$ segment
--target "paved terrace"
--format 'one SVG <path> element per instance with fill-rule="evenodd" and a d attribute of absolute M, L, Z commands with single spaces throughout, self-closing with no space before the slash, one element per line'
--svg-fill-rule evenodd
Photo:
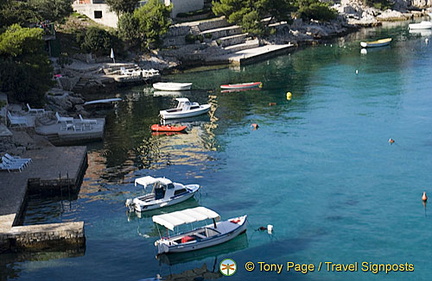
<path fill-rule="evenodd" d="M 27 247 L 42 242 L 56 241 L 61 240 L 67 242 L 82 244 L 85 240 L 84 233 L 84 222 L 61 223 L 32 226 L 18 226 L 22 212 L 25 208 L 27 192 L 41 192 L 58 193 L 62 187 L 65 195 L 69 187 L 76 193 L 80 186 L 83 174 L 87 166 L 87 151 L 85 146 L 77 146 L 75 147 L 48 147 L 36 150 L 28 150 L 20 157 L 27 158 L 32 158 L 32 163 L 21 172 L 14 172 L 0 171 L 0 252 L 12 246 L 21 247 Z"/>

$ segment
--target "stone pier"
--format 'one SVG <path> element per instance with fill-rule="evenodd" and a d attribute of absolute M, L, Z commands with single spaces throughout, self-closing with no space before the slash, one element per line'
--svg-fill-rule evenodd
<path fill-rule="evenodd" d="M 71 222 L 22 226 L 21 223 L 28 193 L 39 193 L 52 195 L 69 194 L 78 194 L 84 173 L 87 167 L 87 148 L 82 146 L 74 147 L 48 147 L 40 149 L 27 151 L 20 157 L 25 158 L 31 158 L 32 162 L 21 172 L 14 172 L 0 171 L 0 253 L 6 251 L 18 251 L 28 249 L 47 249 L 62 246 L 83 247 L 85 243 L 84 222 Z"/>

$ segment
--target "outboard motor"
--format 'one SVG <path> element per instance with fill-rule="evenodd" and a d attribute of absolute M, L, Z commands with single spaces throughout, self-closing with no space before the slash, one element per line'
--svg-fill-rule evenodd
<path fill-rule="evenodd" d="M 126 206 L 129 210 L 130 211 L 132 212 L 134 210 L 134 206 L 135 204 L 133 203 L 133 199 L 127 199 L 125 203 Z"/>

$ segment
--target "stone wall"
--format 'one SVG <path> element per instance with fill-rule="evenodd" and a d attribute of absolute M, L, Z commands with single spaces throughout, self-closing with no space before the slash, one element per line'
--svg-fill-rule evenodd
<path fill-rule="evenodd" d="M 39 249 L 45 248 L 50 245 L 54 244 L 83 246 L 85 244 L 84 221 L 79 222 L 75 222 L 59 223 L 38 225 L 18 226 L 13 227 L 7 232 L 0 233 L 0 244 L 3 249 L 8 248 L 12 250 Z"/>

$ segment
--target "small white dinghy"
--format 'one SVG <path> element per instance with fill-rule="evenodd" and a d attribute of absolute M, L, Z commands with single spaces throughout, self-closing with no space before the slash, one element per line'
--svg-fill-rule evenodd
<path fill-rule="evenodd" d="M 207 104 L 201 105 L 196 102 L 190 102 L 188 98 L 177 98 L 175 99 L 179 102 L 176 108 L 169 109 L 163 110 L 160 111 L 160 114 L 163 119 L 174 119 L 192 117 L 207 113 L 210 109 L 210 104 Z"/>
<path fill-rule="evenodd" d="M 152 186 L 151 192 L 145 194 L 132 199 L 127 199 L 125 204 L 129 211 L 135 211 L 140 212 L 152 210 L 176 204 L 184 201 L 194 196 L 194 195 L 201 187 L 197 184 L 192 184 L 184 185 L 180 183 L 174 182 L 166 178 L 154 178 L 150 176 L 142 177 L 135 180 L 135 186 L 139 185 L 142 186 L 145 192 L 147 186 Z"/>
<path fill-rule="evenodd" d="M 175 91 L 190 90 L 192 85 L 192 83 L 186 83 L 168 82 L 159 82 L 153 84 L 153 88 L 157 90 L 168 91 Z"/>
<path fill-rule="evenodd" d="M 158 215 L 152 217 L 153 222 L 166 228 L 172 231 L 177 227 L 186 224 L 190 224 L 211 219 L 214 223 L 196 228 L 190 231 L 180 233 L 173 236 L 166 237 L 162 237 L 154 243 L 157 248 L 158 254 L 184 252 L 192 251 L 217 245 L 228 241 L 246 231 L 247 214 L 242 216 L 229 219 L 225 221 L 220 221 L 220 215 L 214 211 L 204 207 L 197 207 L 189 209 Z"/>

